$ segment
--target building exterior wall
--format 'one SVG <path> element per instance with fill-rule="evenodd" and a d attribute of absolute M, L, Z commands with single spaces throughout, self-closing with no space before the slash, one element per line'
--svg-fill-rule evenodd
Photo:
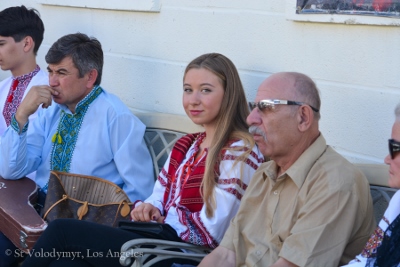
<path fill-rule="evenodd" d="M 382 162 L 387 153 L 387 140 L 390 136 L 394 116 L 393 109 L 400 100 L 400 24 L 388 19 L 388 23 L 374 23 L 375 17 L 361 18 L 368 24 L 347 23 L 339 23 L 298 21 L 294 20 L 291 8 L 296 0 L 253 0 L 249 1 L 227 0 L 137 0 L 142 11 L 118 10 L 95 3 L 104 1 L 86 0 L 75 1 L 84 7 L 59 6 L 51 3 L 68 4 L 74 0 L 0 0 L 0 9 L 21 4 L 38 9 L 46 27 L 45 38 L 38 54 L 38 62 L 42 68 L 46 68 L 44 56 L 52 43 L 64 34 L 80 32 L 96 37 L 102 43 L 105 54 L 105 62 L 102 85 L 107 90 L 117 94 L 130 108 L 155 112 L 185 114 L 181 103 L 183 70 L 188 62 L 203 53 L 218 52 L 228 56 L 237 66 L 249 100 L 253 100 L 258 86 L 270 74 L 281 71 L 296 71 L 305 73 L 315 80 L 320 90 L 322 102 L 320 128 L 329 144 L 353 162 Z M 129 0 L 115 0 L 115 6 L 128 5 Z M 8 76 L 8 72 L 0 71 L 0 80 Z"/>

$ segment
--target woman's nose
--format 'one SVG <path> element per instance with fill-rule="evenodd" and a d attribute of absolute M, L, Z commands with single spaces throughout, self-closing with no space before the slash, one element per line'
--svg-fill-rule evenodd
<path fill-rule="evenodd" d="M 193 105 L 196 105 L 200 103 L 201 101 L 200 102 L 200 97 L 201 97 L 199 93 L 195 92 L 191 94 L 189 98 L 189 103 Z"/>
<path fill-rule="evenodd" d="M 384 159 L 384 163 L 388 165 L 390 164 L 391 158 L 390 154 L 388 154 Z"/>

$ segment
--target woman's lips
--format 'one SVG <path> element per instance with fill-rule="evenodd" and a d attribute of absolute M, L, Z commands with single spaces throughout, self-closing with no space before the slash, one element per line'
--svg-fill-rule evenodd
<path fill-rule="evenodd" d="M 192 110 L 191 109 L 190 114 L 194 116 L 198 115 L 203 111 L 197 110 Z"/>

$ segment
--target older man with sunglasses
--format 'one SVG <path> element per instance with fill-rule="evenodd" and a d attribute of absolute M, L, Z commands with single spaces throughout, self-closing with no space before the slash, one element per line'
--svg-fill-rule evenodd
<path fill-rule="evenodd" d="M 247 119 L 252 134 L 262 153 L 272 160 L 259 167 L 247 190 L 237 214 L 227 231 L 219 247 L 204 259 L 199 266 L 317 266 L 336 266 L 347 263 L 360 251 L 374 229 L 375 223 L 368 181 L 361 172 L 329 146 L 320 132 L 318 124 L 320 117 L 320 98 L 315 84 L 307 75 L 289 72 L 273 74 L 261 84 L 258 90 L 255 103 L 248 103 L 252 110 Z"/>

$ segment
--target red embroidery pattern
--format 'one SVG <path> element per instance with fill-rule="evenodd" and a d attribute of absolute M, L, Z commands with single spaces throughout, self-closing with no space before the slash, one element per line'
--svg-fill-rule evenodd
<path fill-rule="evenodd" d="M 180 234 L 182 240 L 190 243 L 202 246 L 206 246 L 212 248 L 216 248 L 219 244 L 212 236 L 204 225 L 200 217 L 200 213 L 191 213 L 182 207 L 178 210 L 178 214 L 181 222 L 189 228 Z"/>
<path fill-rule="evenodd" d="M 178 180 L 176 176 L 179 166 L 185 158 L 187 152 L 193 143 L 195 143 L 194 152 L 192 158 L 188 160 L 183 169 L 181 175 L 182 182 L 179 184 L 181 191 L 180 190 L 181 202 L 186 201 L 188 209 L 193 212 L 201 210 L 203 203 L 199 189 L 204 172 L 205 164 L 205 160 L 198 162 L 196 166 L 192 166 L 196 154 L 202 141 L 205 137 L 205 133 L 198 133 L 196 134 L 190 134 L 185 136 L 178 140 L 172 150 L 170 160 L 170 164 L 167 175 L 168 183 L 164 195 L 164 203 L 166 203 L 165 209 L 168 210 L 171 205 L 174 205 L 174 202 L 177 197 L 177 185 L 176 181 Z M 200 198 L 202 202 L 199 202 Z"/>
<path fill-rule="evenodd" d="M 7 126 L 11 125 L 11 118 L 16 112 L 22 100 L 25 91 L 31 80 L 33 76 L 37 74 L 40 69 L 38 65 L 37 65 L 34 71 L 28 74 L 14 78 L 6 99 L 5 104 L 3 108 L 3 115 Z"/>
<path fill-rule="evenodd" d="M 243 183 L 240 179 L 236 178 L 232 178 L 230 179 L 220 179 L 218 180 L 218 184 L 223 185 L 235 185 L 242 189 L 244 192 L 247 188 L 247 185 Z M 243 196 L 243 194 L 236 189 L 234 188 L 223 188 L 223 190 L 230 193 L 236 197 L 239 201 Z"/>
<path fill-rule="evenodd" d="M 195 144 L 193 156 L 199 151 L 199 146 L 201 142 L 201 133 L 187 135 L 178 140 L 172 150 L 168 169 L 163 168 L 158 177 L 158 181 L 165 187 L 163 202 L 164 214 L 167 218 L 170 209 L 174 209 L 178 214 L 180 223 L 188 228 L 180 234 L 181 239 L 191 243 L 215 248 L 219 244 L 208 231 L 200 216 L 204 202 L 201 196 L 200 187 L 205 169 L 206 156 L 200 158 L 196 161 L 193 159 L 187 161 L 179 173 L 177 172 L 192 144 Z M 220 170 L 219 168 L 221 161 L 234 161 L 238 156 L 226 154 L 227 149 L 223 149 L 220 154 L 220 159 L 215 165 L 216 180 L 219 188 L 233 195 L 239 200 L 242 198 L 243 193 L 247 186 L 241 179 L 233 177 L 228 178 L 220 177 Z M 259 158 L 257 154 L 252 152 L 253 159 L 247 159 L 243 163 L 257 170 L 257 167 L 252 160 L 262 162 L 263 160 Z M 180 183 L 176 176 L 177 174 L 181 176 Z M 229 148 L 234 141 L 231 141 L 227 145 Z"/>
<path fill-rule="evenodd" d="M 264 158 L 262 156 L 261 158 L 253 151 L 251 151 L 250 154 L 253 158 L 257 160 L 258 163 L 262 163 L 264 162 Z M 257 167 L 254 169 L 258 169 L 258 165 Z M 253 168 L 253 165 L 252 166 Z"/>
<path fill-rule="evenodd" d="M 363 257 L 368 258 L 375 257 L 376 252 L 377 248 L 381 245 L 384 234 L 384 233 L 380 227 L 378 226 L 373 233 L 365 246 L 361 254 Z"/>
<path fill-rule="evenodd" d="M 19 98 L 23 99 L 22 98 L 17 90 L 16 90 L 19 83 L 18 79 L 14 79 L 13 81 L 7 97 L 6 100 L 5 105 L 3 109 L 3 115 L 6 122 L 6 125 L 9 126 L 11 122 L 11 118 L 13 113 L 15 113 L 19 103 L 15 103 L 13 102 L 18 102 Z M 16 101 L 12 101 L 14 100 L 14 94 L 16 97 L 15 96 Z"/>

